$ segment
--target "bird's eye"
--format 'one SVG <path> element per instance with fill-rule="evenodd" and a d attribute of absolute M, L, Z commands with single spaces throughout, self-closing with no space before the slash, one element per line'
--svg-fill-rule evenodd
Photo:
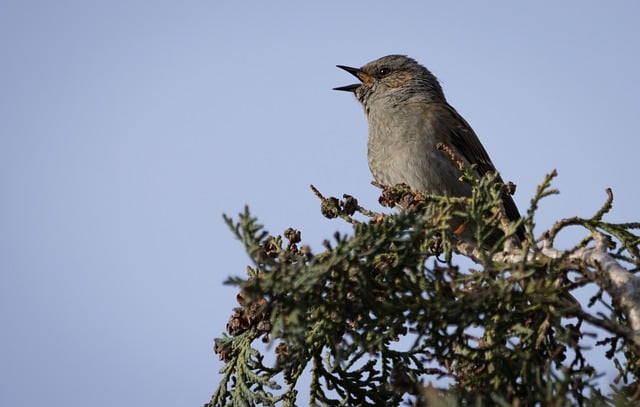
<path fill-rule="evenodd" d="M 378 72 L 381 77 L 384 76 L 388 75 L 391 71 L 389 68 L 383 67 L 384 68 L 380 68 Z"/>

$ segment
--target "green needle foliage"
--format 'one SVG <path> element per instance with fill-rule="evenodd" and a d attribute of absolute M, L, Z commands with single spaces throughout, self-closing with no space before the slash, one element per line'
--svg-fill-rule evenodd
<path fill-rule="evenodd" d="M 609 281 L 599 270 L 569 258 L 571 253 L 591 244 L 592 234 L 556 258 L 543 255 L 533 238 L 534 216 L 540 200 L 557 192 L 550 188 L 551 174 L 540 186 L 527 214 L 520 224 L 505 224 L 500 200 L 506 190 L 489 176 L 476 181 L 467 176 L 475 191 L 470 198 L 451 198 L 421 195 L 401 185 L 384 189 L 380 201 L 383 205 L 403 207 L 397 214 L 385 215 L 361 208 L 353 197 L 345 195 L 342 200 L 320 196 L 322 215 L 350 222 L 353 231 L 348 236 L 336 233 L 318 254 L 301 244 L 301 232 L 288 228 L 281 237 L 268 234 L 246 207 L 237 220 L 225 216 L 225 221 L 244 246 L 253 264 L 247 268 L 247 277 L 227 280 L 239 288 L 238 301 L 222 337 L 215 339 L 215 351 L 225 363 L 219 385 L 208 406 L 298 405 L 298 381 L 306 368 L 311 370 L 311 386 L 304 390 L 312 405 L 345 406 L 428 405 L 438 406 L 471 405 L 535 406 L 596 405 L 631 405 L 640 401 L 640 351 L 625 317 L 604 293 Z M 579 225 L 589 232 L 608 233 L 621 247 L 609 252 L 632 272 L 638 270 L 638 236 L 632 233 L 638 224 L 608 224 L 601 219 L 611 208 L 611 197 L 592 219 L 573 218 L 559 222 L 545 234 L 549 242 L 565 227 Z M 588 305 L 580 306 L 568 292 L 585 285 L 596 285 L 597 293 Z M 472 241 L 477 269 L 460 266 L 461 241 Z M 614 367 L 618 372 L 616 388 L 602 390 L 596 380 Z M 596 349 L 611 366 L 594 365 L 584 354 L 596 342 Z M 524 225 L 529 241 L 510 245 L 518 227 Z M 255 341 L 269 342 L 267 364 Z"/>

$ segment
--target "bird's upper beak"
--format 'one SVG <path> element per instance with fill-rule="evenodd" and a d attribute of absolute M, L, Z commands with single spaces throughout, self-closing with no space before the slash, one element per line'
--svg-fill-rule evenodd
<path fill-rule="evenodd" d="M 360 69 L 341 65 L 337 65 L 337 67 L 346 71 L 358 78 L 362 82 L 371 82 L 371 77 L 365 73 Z M 333 88 L 333 90 L 347 91 L 351 92 L 355 92 L 356 89 L 361 86 L 361 82 L 356 84 L 354 84 Z"/>

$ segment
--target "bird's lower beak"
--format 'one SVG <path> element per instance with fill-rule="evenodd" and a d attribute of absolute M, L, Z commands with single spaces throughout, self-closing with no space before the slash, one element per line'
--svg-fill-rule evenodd
<path fill-rule="evenodd" d="M 362 85 L 360 84 L 352 84 L 350 85 L 349 85 L 338 87 L 333 88 L 333 90 L 345 91 L 352 92 L 356 92 L 354 91 Z"/>
<path fill-rule="evenodd" d="M 359 69 L 360 68 L 355 68 L 341 65 L 337 65 L 337 67 L 346 71 L 350 73 L 356 77 L 362 82 L 370 82 L 370 77 Z M 355 90 L 361 86 L 361 82 L 357 84 L 354 84 L 333 88 L 333 90 L 347 91 L 351 92 L 355 92 Z"/>

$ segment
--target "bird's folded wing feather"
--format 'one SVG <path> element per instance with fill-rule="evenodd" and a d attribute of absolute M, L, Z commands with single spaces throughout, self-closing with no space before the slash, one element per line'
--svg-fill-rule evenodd
<path fill-rule="evenodd" d="M 431 103 L 429 109 L 433 113 L 432 118 L 436 118 L 440 122 L 436 124 L 444 133 L 449 135 L 448 145 L 453 148 L 456 153 L 461 155 L 469 164 L 475 164 L 479 176 L 483 176 L 489 172 L 498 173 L 488 154 L 480 142 L 477 136 L 471 127 L 455 109 L 446 103 Z M 520 220 L 520 214 L 515 203 L 510 195 L 506 193 L 503 196 L 503 204 L 507 217 L 512 221 Z M 519 230 L 517 235 L 524 239 L 524 230 Z M 503 182 L 502 178 L 498 174 L 497 181 Z"/>

